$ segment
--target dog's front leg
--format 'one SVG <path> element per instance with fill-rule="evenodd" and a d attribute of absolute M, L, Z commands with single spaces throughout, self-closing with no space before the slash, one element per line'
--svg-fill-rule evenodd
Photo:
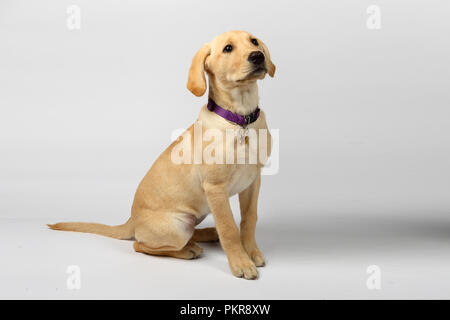
<path fill-rule="evenodd" d="M 240 235 L 243 246 L 249 256 L 254 262 L 256 266 L 261 267 L 265 265 L 265 260 L 263 255 L 256 244 L 255 235 L 255 231 L 257 219 L 257 204 L 259 193 L 261 176 L 259 174 L 254 182 L 246 189 L 239 194 L 239 198 L 241 213 Z"/>
<path fill-rule="evenodd" d="M 211 185 L 209 184 L 204 186 L 205 193 L 216 224 L 216 228 L 219 236 L 220 242 L 228 258 L 229 265 L 233 275 L 247 279 L 256 279 L 258 276 L 257 268 L 244 249 L 241 243 L 238 229 L 234 220 L 225 186 L 221 185 Z"/>

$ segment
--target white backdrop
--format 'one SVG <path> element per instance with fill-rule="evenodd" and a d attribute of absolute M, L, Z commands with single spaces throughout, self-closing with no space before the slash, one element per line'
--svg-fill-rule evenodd
<path fill-rule="evenodd" d="M 222 32 L 235 29 L 248 30 L 267 43 L 277 70 L 275 79 L 267 78 L 260 85 L 261 107 L 266 113 L 269 126 L 280 130 L 280 165 L 278 174 L 263 177 L 260 206 L 260 234 L 272 252 L 291 254 L 303 262 L 332 256 L 338 250 L 359 257 L 376 248 L 362 264 L 361 275 L 365 278 L 365 267 L 378 252 L 404 252 L 431 242 L 434 249 L 443 246 L 448 253 L 450 230 L 450 124 L 449 61 L 450 3 L 444 0 L 416 1 L 349 1 L 138 1 L 44 0 L 40 1 L 2 0 L 0 4 L 0 217 L 6 219 L 43 219 L 48 222 L 72 220 L 118 224 L 127 220 L 136 186 L 157 156 L 168 146 L 173 130 L 191 125 L 207 97 L 196 98 L 186 90 L 187 73 L 191 59 L 200 46 Z M 417 294 L 424 293 L 422 284 L 427 282 L 430 294 L 446 295 L 450 286 L 436 272 L 436 284 L 429 278 L 417 279 Z M 367 7 L 375 4 L 381 9 L 381 29 L 372 30 L 367 27 Z M 70 4 L 81 8 L 81 29 L 71 30 L 66 26 Z M 402 286 L 393 296 L 412 291 Z M 233 207 L 237 216 L 237 206 L 234 198 Z M 62 233 L 54 233 L 55 242 Z"/>

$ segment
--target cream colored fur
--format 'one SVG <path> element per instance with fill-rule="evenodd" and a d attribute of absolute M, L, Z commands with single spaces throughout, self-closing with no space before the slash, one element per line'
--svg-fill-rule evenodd
<path fill-rule="evenodd" d="M 256 244 L 255 231 L 257 216 L 257 204 L 261 178 L 261 168 L 265 163 L 248 164 L 217 164 L 195 163 L 177 164 L 170 158 L 174 148 L 183 139 L 190 139 L 189 144 L 194 145 L 194 124 L 178 140 L 173 142 L 159 157 L 140 183 L 135 195 L 130 219 L 122 226 L 110 226 L 93 223 L 60 223 L 49 225 L 51 229 L 94 233 L 120 239 L 135 239 L 134 248 L 138 252 L 154 255 L 163 255 L 192 260 L 203 252 L 196 242 L 219 240 L 227 256 L 232 273 L 236 276 L 254 280 L 258 275 L 257 267 L 265 265 L 264 257 Z M 234 31 L 222 34 L 209 43 L 204 44 L 195 56 L 189 71 L 188 89 L 197 96 L 202 96 L 206 90 L 206 72 L 209 80 L 209 96 L 219 105 L 239 114 L 246 115 L 254 111 L 259 104 L 258 91 L 256 81 L 265 77 L 266 72 L 273 77 L 275 69 L 266 46 L 260 39 L 257 47 L 251 40 L 256 38 L 244 31 Z M 203 106 L 196 124 L 201 123 L 203 133 L 210 129 L 220 130 L 225 135 L 226 129 L 236 129 L 240 127 L 220 117 Z M 251 74 L 252 66 L 247 58 L 252 51 L 261 51 L 265 56 L 265 73 Z M 235 223 L 230 206 L 229 197 L 239 193 L 241 216 L 240 231 Z M 195 227 L 211 211 L 214 217 L 216 228 L 195 229 Z M 265 114 L 261 112 L 259 119 L 247 127 L 255 129 L 267 129 Z M 237 138 L 230 142 L 220 140 L 220 147 L 225 154 L 228 148 L 236 149 L 238 143 Z M 257 146 L 257 152 L 263 151 L 270 155 L 270 135 L 266 146 Z M 230 43 L 234 47 L 232 52 L 224 53 L 223 48 Z M 209 144 L 203 142 L 202 152 Z M 245 142 L 245 147 L 248 155 L 249 144 Z"/>

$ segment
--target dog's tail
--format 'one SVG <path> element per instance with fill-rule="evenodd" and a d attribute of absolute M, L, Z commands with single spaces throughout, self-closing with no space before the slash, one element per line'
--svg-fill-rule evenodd
<path fill-rule="evenodd" d="M 47 224 L 50 229 L 56 230 L 69 231 L 89 233 L 97 234 L 123 240 L 132 238 L 134 235 L 134 225 L 131 218 L 124 224 L 116 226 L 112 226 L 96 223 L 72 222 L 68 222 L 52 224 Z"/>

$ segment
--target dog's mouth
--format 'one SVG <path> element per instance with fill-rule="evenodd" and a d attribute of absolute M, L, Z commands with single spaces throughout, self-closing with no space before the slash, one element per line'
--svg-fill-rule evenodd
<path fill-rule="evenodd" d="M 237 81 L 240 82 L 249 80 L 253 80 L 258 77 L 267 72 L 265 66 L 258 66 L 252 70 L 243 78 Z"/>
<path fill-rule="evenodd" d="M 261 66 L 254 69 L 254 70 L 250 72 L 250 75 L 259 75 L 266 72 L 266 68 L 263 66 Z"/>

